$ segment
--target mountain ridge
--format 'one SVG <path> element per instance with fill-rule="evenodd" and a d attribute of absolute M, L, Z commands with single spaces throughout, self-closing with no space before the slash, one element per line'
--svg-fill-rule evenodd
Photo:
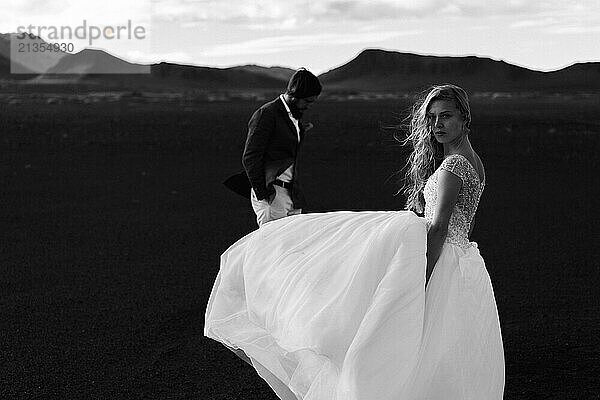
<path fill-rule="evenodd" d="M 561 70 L 546 72 L 533 70 L 485 57 L 469 56 L 429 56 L 375 49 L 367 49 L 345 64 L 319 75 L 324 84 L 335 89 L 346 89 L 380 91 L 393 90 L 409 90 L 429 86 L 434 83 L 450 82 L 479 91 L 529 91 L 533 90 L 550 91 L 593 89 L 600 90 L 600 63 L 575 64 Z"/>
<path fill-rule="evenodd" d="M 600 93 L 600 62 L 576 63 L 556 71 L 538 71 L 487 57 L 471 56 L 433 56 L 378 49 L 365 49 L 348 62 L 319 75 L 326 92 L 347 91 L 372 92 L 415 92 L 436 83 L 452 82 L 472 91 L 514 92 L 519 91 L 564 92 L 592 91 Z M 286 67 L 268 67 L 251 64 L 224 68 L 189 65 L 165 62 L 150 64 L 139 64 L 131 63 L 101 50 L 85 49 L 77 53 L 62 53 L 19 59 L 23 71 L 32 73 L 24 76 L 10 73 L 10 40 L 15 34 L 0 34 L 0 78 L 7 80 L 22 80 L 34 77 L 33 82 L 40 81 L 50 82 L 54 79 L 65 76 L 72 76 L 74 82 L 97 84 L 107 88 L 125 87 L 131 89 L 182 90 L 189 89 L 215 91 L 283 90 L 294 70 Z M 34 36 L 29 39 L 38 42 L 44 40 Z"/>

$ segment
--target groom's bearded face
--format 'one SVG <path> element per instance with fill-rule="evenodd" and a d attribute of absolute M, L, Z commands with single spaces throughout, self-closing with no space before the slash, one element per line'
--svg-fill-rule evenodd
<path fill-rule="evenodd" d="M 301 119 L 303 115 L 303 110 L 300 110 L 297 104 L 299 99 L 293 99 L 291 100 L 289 105 L 290 111 L 293 117 L 297 119 Z"/>
<path fill-rule="evenodd" d="M 317 96 L 313 96 L 305 98 L 298 98 L 292 97 L 289 105 L 290 111 L 294 117 L 294 118 L 299 119 L 301 118 L 304 112 L 310 108 L 312 104 L 317 100 Z"/>

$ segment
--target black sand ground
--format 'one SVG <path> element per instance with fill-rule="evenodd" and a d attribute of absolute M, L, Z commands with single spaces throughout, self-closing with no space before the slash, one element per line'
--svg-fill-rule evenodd
<path fill-rule="evenodd" d="M 219 255 L 234 241 L 255 228 L 250 205 L 221 186 L 219 181 L 239 169 L 240 146 L 247 119 L 258 103 L 146 103 L 79 104 L 30 104 L 0 105 L 1 130 L 0 299 L 0 399 L 276 399 L 254 371 L 219 344 L 203 337 L 204 310 L 218 267 Z M 504 338 L 506 358 L 506 399 L 600 399 L 600 332 L 598 218 L 598 150 L 600 146 L 599 104 L 595 99 L 556 99 L 474 101 L 473 141 L 486 165 L 488 184 L 480 206 L 473 238 L 479 245 L 494 284 Z M 408 104 L 398 101 L 318 104 L 310 117 L 316 126 L 303 147 L 301 176 L 307 184 L 310 211 L 400 209 L 402 204 L 389 177 L 401 166 L 403 152 L 378 125 L 395 123 L 394 115 L 402 116 Z"/>

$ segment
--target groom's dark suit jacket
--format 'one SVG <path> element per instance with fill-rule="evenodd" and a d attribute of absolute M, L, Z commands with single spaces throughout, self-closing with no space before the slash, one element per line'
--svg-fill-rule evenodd
<path fill-rule="evenodd" d="M 299 121 L 300 129 L 300 144 L 298 140 L 298 136 L 294 125 L 290 119 L 281 98 L 277 98 L 261 106 L 252 116 L 248 124 L 248 133 L 242 158 L 242 162 L 248 178 L 259 200 L 265 199 L 274 192 L 273 181 L 293 163 L 293 184 L 291 192 L 291 197 L 295 208 L 304 208 L 305 200 L 298 181 L 296 157 L 304 135 L 301 121 Z"/>

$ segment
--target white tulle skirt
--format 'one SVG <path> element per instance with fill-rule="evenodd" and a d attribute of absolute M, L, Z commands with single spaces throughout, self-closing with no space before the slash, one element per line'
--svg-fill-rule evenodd
<path fill-rule="evenodd" d="M 233 244 L 221 257 L 221 267 L 207 306 L 205 324 L 205 335 L 220 342 L 250 361 L 259 374 L 282 400 L 405 400 L 502 399 L 504 384 L 504 360 L 499 321 L 491 283 L 483 261 L 475 243 L 468 250 L 446 243 L 425 291 L 426 247 L 426 223 L 413 212 L 396 212 L 338 212 L 298 215 L 270 222 Z"/>

